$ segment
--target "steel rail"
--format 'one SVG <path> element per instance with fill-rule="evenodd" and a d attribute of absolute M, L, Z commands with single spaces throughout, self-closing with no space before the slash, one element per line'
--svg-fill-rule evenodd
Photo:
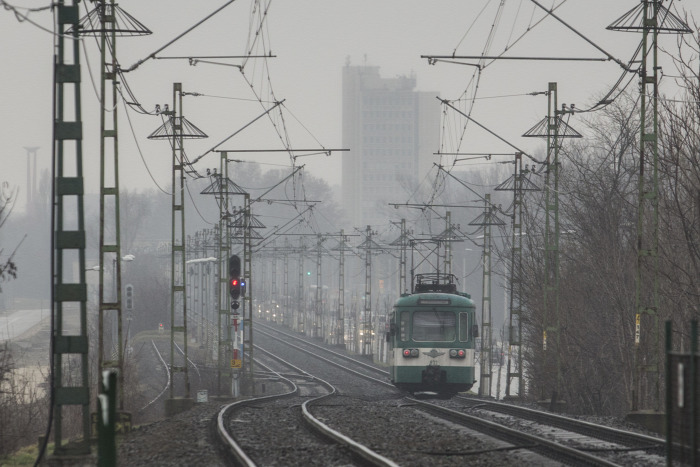
<path fill-rule="evenodd" d="M 302 415 L 305 421 L 314 430 L 340 444 L 346 447 L 356 455 L 373 465 L 385 467 L 400 467 L 396 463 L 337 431 L 322 422 L 311 413 L 310 408 L 312 404 L 336 393 L 336 388 L 326 381 L 316 377 L 268 351 L 256 345 L 256 349 L 292 368 L 301 374 L 293 377 L 310 378 L 329 391 L 328 393 L 308 400 L 301 405 Z M 231 453 L 242 466 L 253 467 L 257 465 L 244 451 L 228 432 L 225 427 L 226 414 L 235 407 L 253 402 L 273 400 L 299 393 L 298 388 L 294 382 L 268 367 L 261 364 L 281 379 L 293 385 L 294 390 L 284 394 L 265 396 L 234 402 L 221 409 L 217 417 L 217 431 L 221 440 L 227 445 Z"/>
<path fill-rule="evenodd" d="M 452 421 L 511 443 L 522 444 L 523 448 L 568 464 L 612 467 L 619 465 L 579 450 L 527 433 L 509 428 L 494 422 L 489 421 L 470 415 L 465 414 L 430 403 L 411 398 L 406 399 L 430 412 Z"/>
<path fill-rule="evenodd" d="M 219 412 L 217 416 L 217 434 L 221 443 L 227 448 L 229 453 L 234 457 L 239 464 L 248 467 L 256 467 L 257 465 L 245 452 L 243 449 L 229 433 L 226 427 L 226 421 L 230 412 L 237 407 L 252 402 L 269 401 L 291 396 L 298 393 L 298 386 L 291 380 L 268 368 L 272 372 L 277 374 L 279 378 L 287 383 L 292 389 L 286 393 L 258 397 L 234 402 L 223 407 Z M 297 370 L 297 368 L 285 361 L 285 363 Z"/>
<path fill-rule="evenodd" d="M 663 454 L 665 447 L 665 440 L 642 434 L 618 429 L 571 418 L 556 414 L 534 410 L 529 408 L 464 396 L 460 396 L 456 398 L 475 403 L 471 408 L 481 408 L 491 411 L 515 416 L 580 434 L 617 443 L 630 447 L 637 447 L 641 450 L 656 450 Z"/>
<path fill-rule="evenodd" d="M 152 339 L 151 341 L 157 356 L 161 361 L 165 369 L 167 377 L 167 381 L 165 386 L 163 390 L 152 400 L 142 407 L 139 411 L 140 413 L 157 401 L 166 392 L 170 385 L 170 370 L 168 364 L 164 360 L 155 343 Z"/>
<path fill-rule="evenodd" d="M 201 374 L 199 369 L 195 362 L 193 361 L 188 357 L 187 356 L 187 361 L 194 369 L 197 373 L 201 384 Z M 184 350 L 175 342 L 175 346 L 180 353 L 184 356 L 185 356 Z"/>
<path fill-rule="evenodd" d="M 351 362 L 369 370 L 379 373 L 387 377 L 389 376 L 389 372 L 376 367 L 356 359 L 314 343 L 308 341 L 291 334 L 282 331 L 256 321 L 255 324 L 256 328 L 261 327 L 278 333 L 297 341 L 301 342 L 314 348 L 316 348 L 333 355 L 344 360 Z M 266 333 L 260 332 L 270 337 L 276 338 Z"/>

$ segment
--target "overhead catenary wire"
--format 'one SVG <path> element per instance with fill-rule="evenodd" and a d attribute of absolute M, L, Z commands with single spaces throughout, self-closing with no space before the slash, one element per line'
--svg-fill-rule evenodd
<path fill-rule="evenodd" d="M 237 0 L 228 0 L 227 2 L 218 8 L 201 20 L 162 46 L 158 49 L 129 67 L 122 70 L 125 72 L 130 72 L 135 70 L 146 61 L 156 58 L 156 55 L 164 50 L 185 36 L 205 22 L 236 1 Z"/>
<path fill-rule="evenodd" d="M 157 188 L 163 193 L 167 195 L 172 195 L 172 192 L 169 192 L 162 188 L 158 182 L 155 179 L 144 156 L 136 135 L 131 118 L 129 114 L 129 109 L 126 102 L 123 98 L 123 96 L 121 96 L 125 111 L 126 116 L 128 121 L 132 136 L 142 162 L 150 178 Z"/>

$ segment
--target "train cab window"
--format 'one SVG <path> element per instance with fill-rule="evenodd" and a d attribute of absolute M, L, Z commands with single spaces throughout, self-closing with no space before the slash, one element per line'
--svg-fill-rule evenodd
<path fill-rule="evenodd" d="M 451 342 L 455 340 L 456 336 L 456 315 L 452 312 L 428 311 L 417 311 L 413 313 L 413 341 L 430 341 Z"/>
<path fill-rule="evenodd" d="M 400 341 L 408 341 L 409 339 L 410 312 L 404 311 L 400 313 L 399 327 L 400 337 Z"/>
<path fill-rule="evenodd" d="M 468 313 L 459 313 L 459 329 L 460 327 L 459 338 L 460 342 L 465 342 L 469 341 L 471 336 L 470 331 L 471 327 Z"/>

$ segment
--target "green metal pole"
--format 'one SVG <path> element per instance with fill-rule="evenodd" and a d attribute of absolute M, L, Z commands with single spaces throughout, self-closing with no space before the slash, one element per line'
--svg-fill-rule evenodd
<path fill-rule="evenodd" d="M 672 366 L 673 360 L 671 352 L 672 352 L 672 323 L 670 320 L 665 322 L 666 342 L 666 431 L 666 457 L 668 466 L 672 466 L 672 460 L 673 422 L 672 410 L 673 406 L 672 393 Z"/>
<path fill-rule="evenodd" d="M 690 364 L 689 372 L 690 372 L 690 427 L 691 453 L 691 458 L 690 465 L 695 466 L 697 458 L 697 429 L 696 404 L 697 394 L 696 390 L 697 386 L 696 357 L 698 350 L 698 320 L 691 320 L 691 341 Z"/>
<path fill-rule="evenodd" d="M 58 0 L 56 7 L 57 16 L 56 53 L 54 57 L 53 160 L 54 180 L 53 203 L 53 252 L 52 273 L 53 283 L 52 294 L 53 304 L 51 344 L 54 399 L 53 412 L 54 456 L 90 455 L 90 421 L 89 406 L 90 400 L 88 376 L 89 365 L 88 360 L 89 343 L 87 329 L 87 289 L 85 273 L 85 251 L 84 184 L 82 146 L 80 43 L 78 39 L 79 27 L 79 9 L 77 0 L 66 4 L 66 0 Z M 70 446 L 64 443 L 64 408 L 78 406 L 81 439 Z M 80 363 L 80 367 L 72 383 L 68 385 L 64 376 L 64 357 L 75 356 Z M 77 310 L 79 314 L 79 333 L 65 334 L 64 312 Z M 72 277 L 64 266 L 72 258 L 77 257 L 77 277 Z M 66 91 L 72 91 L 73 103 L 66 102 Z M 75 230 L 67 230 L 65 225 L 77 225 Z M 66 41 L 72 41 L 72 47 L 66 47 Z M 67 116 L 73 116 L 74 120 L 66 120 Z M 68 149 L 75 151 L 69 157 Z"/>

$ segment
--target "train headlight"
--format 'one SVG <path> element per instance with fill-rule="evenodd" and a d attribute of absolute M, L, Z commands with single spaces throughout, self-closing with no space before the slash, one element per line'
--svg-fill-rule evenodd
<path fill-rule="evenodd" d="M 402 353 L 404 358 L 417 358 L 419 355 L 419 350 L 417 349 L 403 349 Z"/>
<path fill-rule="evenodd" d="M 449 353 L 450 358 L 465 358 L 466 356 L 466 351 L 463 349 L 451 349 L 450 348 Z"/>
<path fill-rule="evenodd" d="M 418 349 L 411 349 L 411 357 L 416 358 L 419 356 L 419 352 Z"/>

